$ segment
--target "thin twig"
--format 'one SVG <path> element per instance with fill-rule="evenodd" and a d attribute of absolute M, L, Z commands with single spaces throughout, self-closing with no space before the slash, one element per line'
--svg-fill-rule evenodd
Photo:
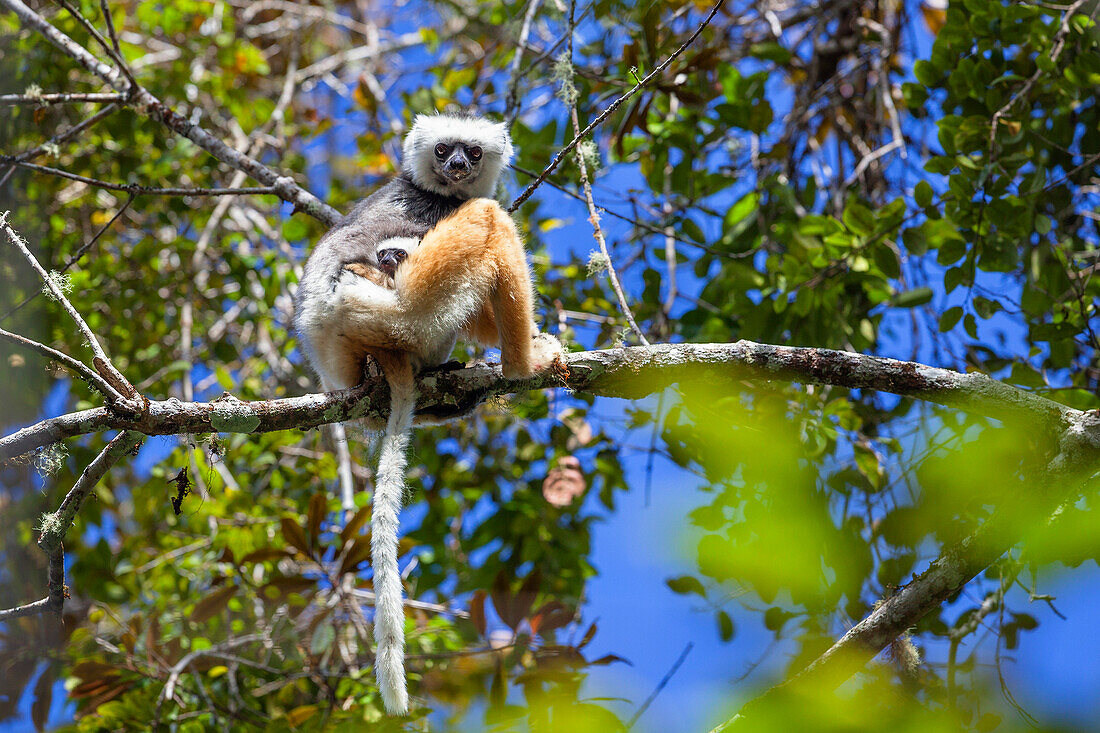
<path fill-rule="evenodd" d="M 571 141 L 559 151 L 535 181 L 530 184 L 512 203 L 508 208 L 509 213 L 513 212 L 528 199 L 574 148 L 597 127 L 601 124 L 625 102 L 665 70 L 669 64 L 691 45 L 708 25 L 725 1 L 718 0 L 702 23 L 688 39 L 663 62 L 623 95 L 613 102 Z"/>
<path fill-rule="evenodd" d="M 59 274 L 64 274 L 102 237 L 130 206 L 136 196 L 132 191 L 126 201 L 104 226 L 87 242 L 82 245 L 59 270 Z M 0 321 L 5 321 L 36 298 L 43 291 L 37 290 L 29 295 L 20 303 L 0 317 Z"/>
<path fill-rule="evenodd" d="M 452 608 L 446 605 L 428 602 L 409 598 L 405 598 L 402 602 L 405 607 L 437 613 L 449 615 L 460 618 L 470 618 L 469 612 L 461 609 Z M 349 591 L 352 596 L 366 602 L 370 605 L 374 605 L 376 601 L 376 596 L 374 591 L 364 590 L 354 588 Z"/>
<path fill-rule="evenodd" d="M 46 152 L 50 146 L 57 145 L 69 139 L 82 132 L 119 109 L 118 104 L 112 103 L 103 108 L 96 113 L 77 124 L 55 135 L 44 143 L 34 148 L 25 151 L 14 156 L 16 161 L 28 161 Z M 0 179 L 0 187 L 4 184 L 15 170 L 17 166 L 14 162 L 9 164 L 8 169 Z"/>
<path fill-rule="evenodd" d="M 542 0 L 529 0 L 519 36 L 518 43 L 511 65 L 506 109 L 504 119 L 510 128 L 519 112 L 518 88 L 521 77 L 520 67 L 523 56 L 526 49 L 531 25 Z"/>
<path fill-rule="evenodd" d="M 119 70 L 130 83 L 129 91 L 131 95 L 139 86 L 127 64 L 117 50 L 117 39 L 114 45 L 110 44 L 99 32 L 89 20 L 66 0 L 55 0 L 61 5 L 80 23 L 99 44 L 113 61 L 117 64 Z"/>
<path fill-rule="evenodd" d="M 671 321 L 671 312 L 676 303 L 678 291 L 677 282 L 677 252 L 675 247 L 674 230 L 672 225 L 665 226 L 664 250 L 667 272 L 667 291 L 660 310 L 661 317 L 659 321 L 666 339 L 670 337 L 672 332 Z M 661 208 L 665 221 L 671 221 L 673 212 L 672 191 L 673 167 L 670 159 L 666 159 Z M 674 93 L 669 100 L 669 109 L 666 119 L 671 123 L 675 118 L 679 109 L 679 99 Z"/>
<path fill-rule="evenodd" d="M 113 365 L 94 334 L 77 310 L 71 304 L 55 280 L 41 265 L 22 239 L 1 216 L 0 224 L 11 242 L 24 256 L 32 267 L 39 275 L 48 289 L 74 321 L 93 351 L 93 364 L 97 372 L 119 392 L 128 399 L 138 397 L 138 392 Z"/>
<path fill-rule="evenodd" d="M 212 188 L 172 187 L 151 187 L 135 184 L 120 184 L 75 174 L 64 170 L 31 163 L 9 156 L 0 156 L 0 163 L 6 163 L 30 170 L 73 180 L 103 189 L 145 195 L 178 196 L 226 196 L 249 195 L 280 195 L 275 186 Z"/>
<path fill-rule="evenodd" d="M 594 235 L 604 259 L 610 281 L 624 315 L 635 334 L 643 345 L 648 346 L 649 342 L 638 325 L 627 301 L 618 276 L 613 264 L 600 223 L 600 218 L 595 204 L 585 161 L 581 151 L 577 150 L 575 156 L 589 214 L 589 221 L 593 228 Z M 575 91 L 568 95 L 569 111 L 574 132 L 579 138 L 580 130 Z M 571 0 L 570 8 L 569 29 L 574 31 L 574 22 L 575 0 Z M 568 43 L 568 51 L 570 66 L 573 60 L 573 35 L 571 31 Z"/>
<path fill-rule="evenodd" d="M 46 597 L 37 601 L 12 608 L 0 610 L 0 623 L 24 616 L 37 615 L 50 610 L 51 597 Z"/>
<path fill-rule="evenodd" d="M 175 692 L 175 688 L 182 673 L 198 658 L 215 655 L 241 646 L 256 642 L 266 641 L 268 637 L 264 634 L 251 634 L 221 642 L 209 648 L 190 652 L 182 657 L 170 670 L 165 684 L 157 698 L 154 715 L 152 729 L 159 729 L 162 705 L 166 699 L 173 699 Z M 277 670 L 270 670 L 276 674 L 282 674 Z"/>
<path fill-rule="evenodd" d="M 40 93 L 38 94 L 10 94 L 0 95 L 0 105 L 32 105 L 39 106 L 72 103 L 117 103 L 126 101 L 127 95 L 120 93 Z"/>
<path fill-rule="evenodd" d="M 114 51 L 117 58 L 122 59 L 120 46 L 119 42 L 108 5 L 107 0 L 100 0 L 100 6 L 112 45 Z"/>
<path fill-rule="evenodd" d="M 251 24 L 256 15 L 267 10 L 278 10 L 286 13 L 316 20 L 322 20 L 328 25 L 339 26 L 363 35 L 369 34 L 372 30 L 369 26 L 333 10 L 323 7 L 301 4 L 287 0 L 229 0 L 229 4 L 242 9 L 239 24 L 243 27 Z M 246 35 L 249 30 L 245 28 Z"/>
<path fill-rule="evenodd" d="M 623 221 L 654 234 L 668 237 L 670 228 L 662 228 L 626 215 L 602 205 L 598 205 L 598 211 Z M 714 255 L 727 258 L 740 258 L 755 255 L 755 250 L 744 253 L 734 253 L 724 252 L 702 243 L 675 236 L 673 231 L 672 239 L 684 245 L 700 249 Z M 551 180 L 547 179 L 544 183 L 566 195 L 582 203 L 586 203 L 584 196 Z M 509 165 L 511 169 L 531 178 L 536 178 L 539 174 L 517 165 L 513 163 Z"/>
<path fill-rule="evenodd" d="M 653 691 L 631 718 L 626 727 L 628 730 L 633 727 L 636 722 L 652 703 L 658 695 L 667 685 L 686 659 L 693 647 L 693 642 L 688 642 L 679 656 L 672 666 L 660 681 Z"/>
<path fill-rule="evenodd" d="M 396 38 L 392 42 L 385 44 L 370 43 L 333 54 L 298 71 L 295 77 L 295 82 L 300 84 L 318 76 L 322 76 L 346 64 L 359 60 L 383 57 L 414 46 L 423 42 L 423 36 L 418 32 L 404 34 Z"/>
<path fill-rule="evenodd" d="M 190 366 L 184 371 L 182 383 L 184 399 L 190 401 L 193 397 L 192 369 L 193 365 L 192 349 L 194 316 L 193 293 L 202 293 L 209 279 L 210 269 L 203 266 L 209 243 L 233 201 L 231 196 L 220 200 L 205 225 L 196 244 L 191 260 L 191 268 L 194 278 L 194 285 L 182 305 L 180 315 L 180 336 L 181 360 Z M 272 113 L 251 135 L 252 140 L 238 153 L 256 157 L 265 148 L 264 137 L 276 124 L 284 119 L 285 110 L 292 100 L 295 87 L 295 79 L 299 58 L 299 47 L 296 42 L 292 47 L 286 74 L 280 96 Z M 237 171 L 231 181 L 231 186 L 240 186 L 247 174 Z"/>
<path fill-rule="evenodd" d="M 0 328 L 0 338 L 37 352 L 45 357 L 58 362 L 89 382 L 93 388 L 102 393 L 109 403 L 125 399 L 109 383 L 93 370 L 74 358 L 38 342 Z"/>
<path fill-rule="evenodd" d="M 991 121 L 991 128 L 988 143 L 991 156 L 996 156 L 995 140 L 998 126 L 1003 116 L 1008 113 L 1017 101 L 1027 95 L 1044 72 L 1042 68 L 1038 68 L 1014 94 L 994 114 Z M 1051 64 L 1055 64 L 1059 59 L 1065 47 L 1065 39 L 1069 32 L 1071 20 L 1076 11 L 1084 4 L 1086 0 L 1076 0 L 1073 4 L 1067 7 L 1058 30 L 1055 35 L 1050 54 Z M 990 164 L 994 163 L 995 157 L 991 157 Z"/>
<path fill-rule="evenodd" d="M 281 175 L 259 162 L 235 151 L 201 127 L 191 122 L 140 86 L 131 86 L 119 70 L 104 63 L 32 10 L 20 0 L 0 0 L 0 6 L 12 10 L 20 19 L 24 27 L 35 30 L 90 72 L 95 74 L 117 91 L 128 94 L 128 101 L 136 111 L 161 124 L 188 139 L 223 163 L 244 172 L 263 185 L 270 186 L 279 197 L 294 205 L 296 211 L 302 211 L 328 225 L 334 224 L 340 217 L 339 212 L 296 184 L 293 178 Z"/>

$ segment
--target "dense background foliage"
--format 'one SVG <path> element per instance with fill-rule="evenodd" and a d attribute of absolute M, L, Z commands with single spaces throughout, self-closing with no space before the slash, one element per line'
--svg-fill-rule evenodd
<path fill-rule="evenodd" d="M 1100 407 L 1096 303 L 1100 59 L 1094 2 L 1069 6 L 972 0 L 949 5 L 827 0 L 818 4 L 730 2 L 663 74 L 614 113 L 582 149 L 612 257 L 634 315 L 650 341 L 758 341 L 854 350 L 983 372 L 1081 409 Z M 405 545 L 411 608 L 407 628 L 418 711 L 436 726 L 610 730 L 630 719 L 631 708 L 583 694 L 589 666 L 621 662 L 585 651 L 597 629 L 584 606 L 592 527 L 628 489 L 623 464 L 655 454 L 700 489 L 687 533 L 697 572 L 667 580 L 674 591 L 706 604 L 722 639 L 734 637 L 737 619 L 755 615 L 784 645 L 777 673 L 797 670 L 995 509 L 1027 513 L 1027 470 L 1048 448 L 998 425 L 908 399 L 834 388 L 720 382 L 629 405 L 576 394 L 529 393 L 489 407 L 464 424 L 418 431 Z M 63 627 L 38 616 L 9 623 L 0 639 L 0 718 L 17 715 L 29 694 L 35 725 L 44 724 L 62 679 L 84 730 L 146 729 L 154 719 L 189 731 L 225 726 L 307 730 L 382 718 L 370 671 L 368 509 L 345 521 L 334 492 L 335 462 L 317 431 L 149 439 L 135 461 L 112 470 L 68 537 L 72 593 Z M 579 3 L 570 65 L 568 6 L 536 2 L 525 52 L 514 65 L 528 2 L 303 3 L 110 1 L 109 8 L 136 79 L 186 118 L 295 179 L 341 211 L 396 170 L 401 134 L 413 114 L 458 103 L 516 117 L 513 196 L 573 137 L 570 85 L 581 127 L 685 42 L 710 9 L 705 2 Z M 315 390 L 294 347 L 289 296 L 308 248 L 324 227 L 268 197 L 206 198 L 128 194 L 0 164 L 2 210 L 57 270 L 122 209 L 122 214 L 68 272 L 71 297 L 122 369 L 149 396 L 258 400 Z M 806 708 L 841 725 L 897 730 L 1016 729 L 1012 692 L 997 690 L 1001 654 L 1040 622 L 1038 569 L 1056 561 L 1072 566 L 1097 558 L 1090 497 L 1074 505 L 912 632 L 932 663 L 915 666 L 909 640 L 834 697 L 830 691 Z M 578 350 L 635 343 L 581 216 L 571 219 L 581 173 L 572 156 L 519 212 L 541 285 L 543 325 Z M 47 147 L 35 162 L 116 184 L 228 187 L 234 173 L 173 132 L 123 106 L 71 141 Z M 45 567 L 33 531 L 104 443 L 96 436 L 0 468 L 0 608 L 41 597 Z M 0 94 L 102 91 L 68 56 L 2 13 Z M 88 387 L 2 344 L 4 431 L 43 416 L 99 403 Z M 87 350 L 56 303 L 41 296 L 13 314 L 7 312 L 41 286 L 18 256 L 3 248 L 1 325 L 83 358 Z M 103 107 L 89 103 L 0 106 L 0 153 L 19 154 Z M 45 2 L 30 4 L 94 53 L 103 51 L 65 9 Z M 196 488 L 176 516 L 170 479 L 185 467 Z M 354 441 L 357 484 L 369 486 L 370 449 Z M 775 677 L 731 687 L 731 705 L 748 697 Z M 992 629 L 996 650 L 980 657 L 969 642 Z M 103 29 L 99 4 L 83 0 L 81 12 Z"/>

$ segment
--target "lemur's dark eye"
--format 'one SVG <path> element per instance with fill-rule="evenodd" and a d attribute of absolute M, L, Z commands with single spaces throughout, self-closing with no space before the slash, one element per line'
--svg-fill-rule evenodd
<path fill-rule="evenodd" d="M 472 146 L 468 151 L 470 158 L 475 161 L 479 160 L 482 156 L 483 152 L 481 147 L 477 146 Z"/>
<path fill-rule="evenodd" d="M 435 153 L 437 157 L 442 158 L 446 156 L 449 150 L 448 146 L 442 143 L 438 143 L 435 148 Z"/>

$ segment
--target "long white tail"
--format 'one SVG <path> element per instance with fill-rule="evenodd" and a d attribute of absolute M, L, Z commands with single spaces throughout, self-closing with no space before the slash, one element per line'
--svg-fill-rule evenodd
<path fill-rule="evenodd" d="M 404 667 L 404 618 L 401 579 L 398 566 L 398 519 L 403 500 L 408 445 L 415 409 L 415 390 L 391 383 L 391 411 L 382 441 L 373 502 L 371 543 L 375 600 L 374 634 L 376 643 L 375 664 L 376 677 L 386 710 L 390 715 L 405 715 L 408 711 L 408 697 Z"/>

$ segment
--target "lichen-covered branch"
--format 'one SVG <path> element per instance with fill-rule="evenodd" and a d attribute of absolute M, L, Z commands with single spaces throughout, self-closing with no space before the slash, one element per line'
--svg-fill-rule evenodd
<path fill-rule="evenodd" d="M 71 526 L 82 503 L 110 468 L 124 455 L 128 453 L 141 441 L 142 436 L 139 432 L 123 431 L 113 438 L 82 472 L 56 512 L 43 517 L 38 545 L 45 552 L 51 556 L 60 550 L 65 535 Z"/>
<path fill-rule="evenodd" d="M 68 591 L 65 581 L 65 564 L 63 540 L 71 527 L 82 504 L 110 468 L 121 458 L 132 451 L 142 438 L 140 433 L 123 431 L 110 441 L 83 471 L 68 493 L 57 511 L 43 516 L 40 525 L 41 532 L 37 545 L 48 557 L 47 585 L 48 593 L 46 598 L 18 607 L 0 611 L 0 621 L 50 611 L 58 616 L 62 614 Z"/>
<path fill-rule="evenodd" d="M 533 389 L 562 387 L 599 396 L 632 399 L 655 394 L 675 383 L 734 384 L 747 380 L 780 381 L 874 390 L 913 397 L 995 419 L 1058 439 L 1083 413 L 977 373 L 966 374 L 915 363 L 826 349 L 780 346 L 743 341 L 727 344 L 663 344 L 567 354 L 563 360 L 569 376 L 546 373 L 515 380 L 503 379 L 498 365 L 476 364 L 458 370 L 436 370 L 420 376 L 418 408 L 424 419 L 445 419 L 465 414 L 489 397 Z M 385 417 L 390 403 L 386 382 L 380 375 L 351 390 L 256 402 L 242 402 L 228 395 L 212 402 L 153 401 L 138 415 L 101 408 L 71 413 L 39 422 L 0 439 L 0 460 L 11 458 L 70 437 L 112 429 L 133 430 L 146 435 L 223 432 L 246 433 L 312 428 L 337 421 Z"/>

